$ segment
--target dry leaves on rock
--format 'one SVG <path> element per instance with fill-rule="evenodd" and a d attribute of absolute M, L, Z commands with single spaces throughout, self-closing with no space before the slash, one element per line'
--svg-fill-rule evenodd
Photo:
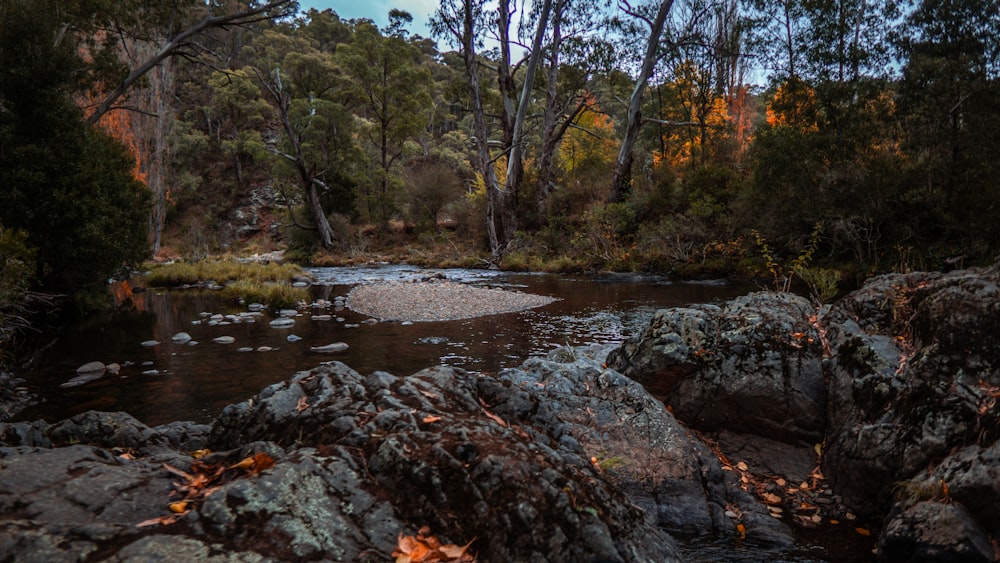
<path fill-rule="evenodd" d="M 170 495 L 178 495 L 182 498 L 167 505 L 172 514 L 146 520 L 136 525 L 140 527 L 172 524 L 224 484 L 237 478 L 253 476 L 274 466 L 275 460 L 266 453 L 260 452 L 248 457 L 235 464 L 227 466 L 223 463 L 207 463 L 197 459 L 192 461 L 190 473 L 164 463 L 163 465 L 166 470 L 181 479 L 173 483 L 174 489 Z"/>
<path fill-rule="evenodd" d="M 415 536 L 405 536 L 400 533 L 397 548 L 392 554 L 396 563 L 475 563 L 476 557 L 467 551 L 474 539 L 464 546 L 460 546 L 452 544 L 443 544 L 434 536 L 430 535 L 430 528 L 424 525 Z"/>

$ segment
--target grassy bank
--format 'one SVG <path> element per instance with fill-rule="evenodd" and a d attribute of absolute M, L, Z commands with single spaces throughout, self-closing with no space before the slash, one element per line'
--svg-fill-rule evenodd
<path fill-rule="evenodd" d="M 208 259 L 195 262 L 176 262 L 167 264 L 149 263 L 144 266 L 147 271 L 143 279 L 149 287 L 179 287 L 205 285 L 215 283 L 223 286 L 223 294 L 234 299 L 265 304 L 272 308 L 293 308 L 300 302 L 310 300 L 307 288 L 292 286 L 294 279 L 308 277 L 301 266 L 295 264 L 261 263 L 249 263 L 228 259 L 213 260 Z"/>

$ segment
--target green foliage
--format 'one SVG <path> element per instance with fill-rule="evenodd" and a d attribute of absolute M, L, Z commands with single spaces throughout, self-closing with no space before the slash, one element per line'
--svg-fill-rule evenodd
<path fill-rule="evenodd" d="M 30 288 L 35 265 L 34 251 L 26 245 L 26 233 L 0 227 L 0 360 L 5 359 L 6 350 L 17 331 L 27 327 L 28 323 L 24 316 L 26 297 Z"/>
<path fill-rule="evenodd" d="M 81 112 L 69 98 L 75 53 L 51 42 L 56 22 L 41 12 L 11 10 L 7 4 L 0 33 L 0 109 L 0 225 L 27 233 L 27 244 L 36 250 L 36 281 L 46 288 L 66 291 L 101 282 L 147 256 L 146 225 L 150 199 L 145 186 L 133 177 L 134 158 L 115 139 L 85 123 Z M 40 84 L 34 80 L 24 83 L 10 79 L 17 76 L 45 76 Z"/>

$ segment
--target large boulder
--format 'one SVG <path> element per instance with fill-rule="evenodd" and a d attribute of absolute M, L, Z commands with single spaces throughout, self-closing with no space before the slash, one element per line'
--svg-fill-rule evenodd
<path fill-rule="evenodd" d="M 530 358 L 518 368 L 502 370 L 495 379 L 479 379 L 480 392 L 489 397 L 496 414 L 542 429 L 548 436 L 557 437 L 560 447 L 588 459 L 623 490 L 663 529 L 687 537 L 740 538 L 759 545 L 787 548 L 794 544 L 790 529 L 780 520 L 775 519 L 741 479 L 743 474 L 731 467 L 723 467 L 718 456 L 680 424 L 668 410 L 637 383 L 602 364 L 610 347 L 557 349 L 545 357 Z"/>
<path fill-rule="evenodd" d="M 816 310 L 807 299 L 788 293 L 759 292 L 735 299 L 721 306 L 705 305 L 660 310 L 642 333 L 628 339 L 608 356 L 608 365 L 640 383 L 665 402 L 682 422 L 699 430 L 711 431 L 728 430 L 756 435 L 788 443 L 815 443 L 823 439 L 826 393 L 822 366 L 823 352 L 821 337 L 815 325 Z"/>
<path fill-rule="evenodd" d="M 830 365 L 828 434 L 823 470 L 844 501 L 862 514 L 877 517 L 890 514 L 881 544 L 885 560 L 914 560 L 932 553 L 943 559 L 972 560 L 983 556 L 983 538 L 1000 539 L 1000 484 L 996 444 L 1000 431 L 1000 409 L 996 406 L 1000 390 L 1000 265 L 992 268 L 940 273 L 896 274 L 878 277 L 834 305 L 824 319 L 833 359 Z"/>
<path fill-rule="evenodd" d="M 504 396 L 520 390 L 448 367 L 431 368 L 403 379 L 380 371 L 365 377 L 336 361 L 265 389 L 254 401 L 228 407 L 214 425 L 209 445 L 215 449 L 226 449 L 261 439 L 289 447 L 314 448 L 322 455 L 336 457 L 369 479 L 361 488 L 373 497 L 390 499 L 385 510 L 403 522 L 426 527 L 459 544 L 479 538 L 475 546 L 483 560 L 670 561 L 679 557 L 673 540 L 653 524 L 580 453 L 559 446 L 561 436 L 523 423 L 498 408 L 511 400 Z M 218 502 L 221 511 L 232 505 L 239 508 L 214 519 L 221 522 L 238 521 L 245 502 Z"/>

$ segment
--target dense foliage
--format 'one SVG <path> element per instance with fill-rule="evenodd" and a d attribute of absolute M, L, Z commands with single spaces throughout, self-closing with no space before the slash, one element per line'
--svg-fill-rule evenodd
<path fill-rule="evenodd" d="M 144 185 L 134 176 L 135 158 L 116 139 L 86 123 L 83 112 L 71 98 L 79 84 L 80 46 L 72 41 L 53 41 L 62 26 L 57 10 L 40 10 L 35 2 L 4 1 L 0 31 L 0 198 L 0 226 L 26 235 L 24 243 L 30 249 L 34 282 L 46 290 L 76 290 L 102 281 L 147 255 L 148 196 Z"/>

